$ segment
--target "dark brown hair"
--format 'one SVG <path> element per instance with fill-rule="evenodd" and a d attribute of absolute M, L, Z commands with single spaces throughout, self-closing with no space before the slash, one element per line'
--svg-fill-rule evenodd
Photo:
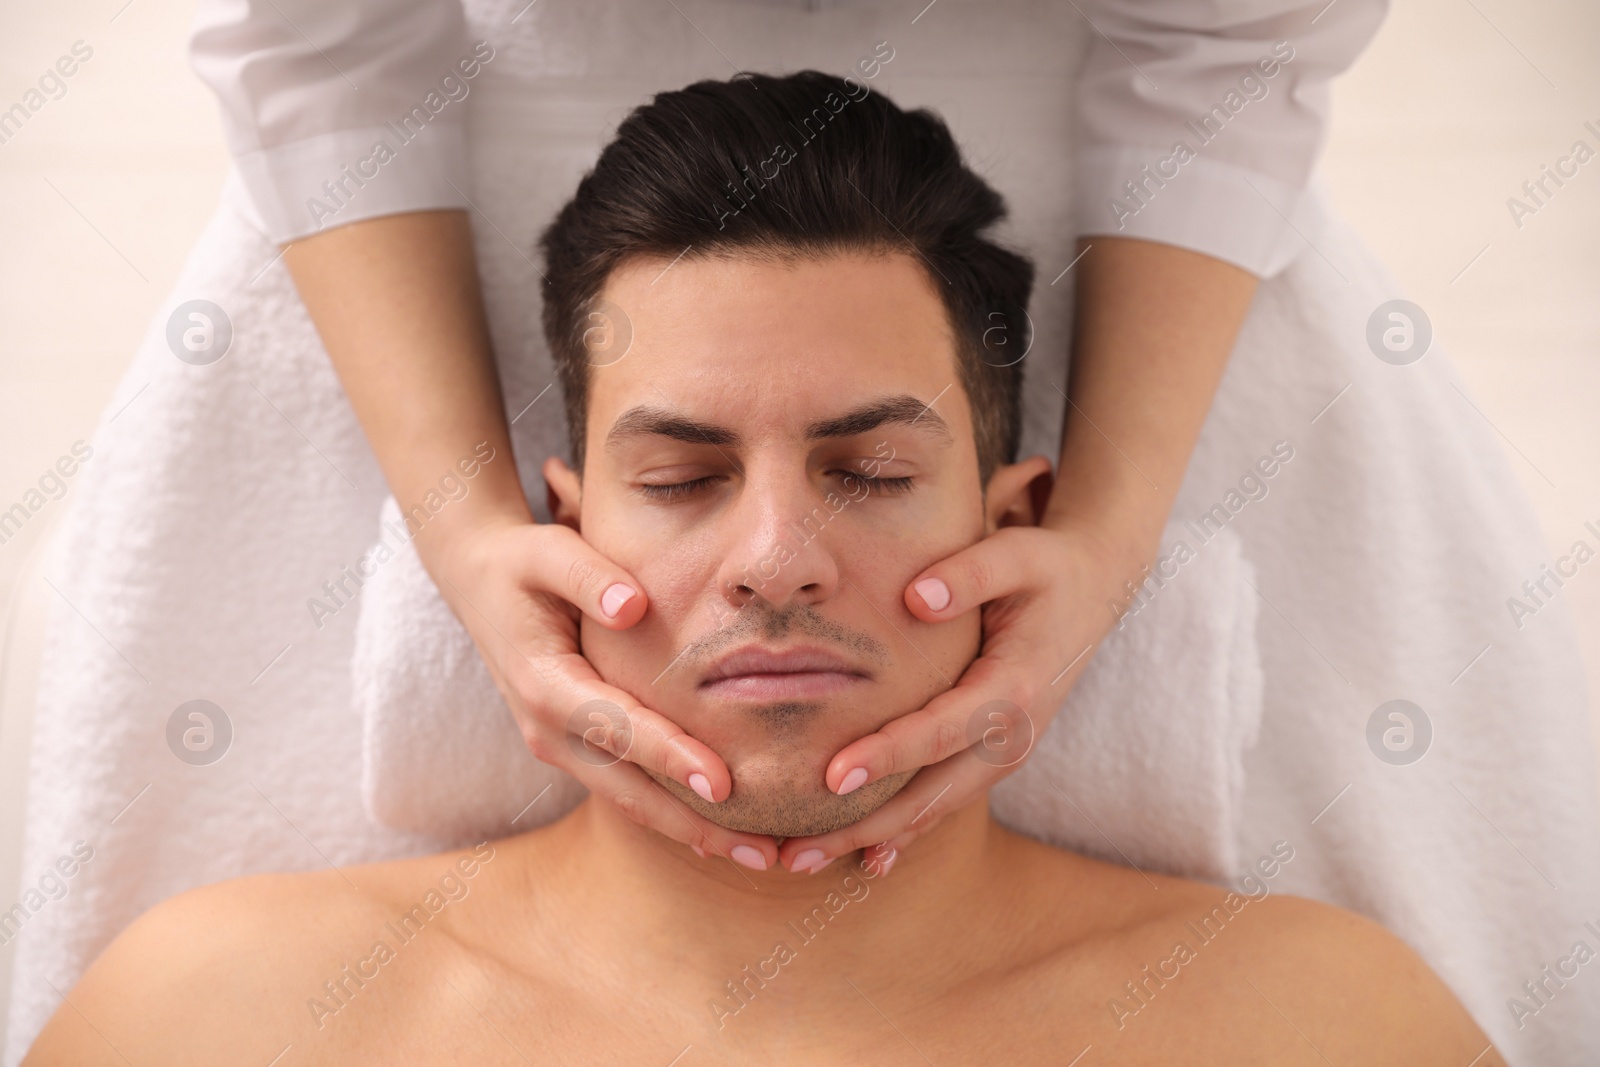
<path fill-rule="evenodd" d="M 1031 262 L 985 235 L 1006 213 L 1004 200 L 965 164 L 945 122 L 927 109 L 906 111 L 859 81 L 808 70 L 781 77 L 742 72 L 728 81 L 703 81 L 660 95 L 632 112 L 540 239 L 546 262 L 543 325 L 565 397 L 574 470 L 583 471 L 590 358 L 585 336 L 602 318 L 598 299 L 608 277 L 626 258 L 641 254 L 821 256 L 850 251 L 901 251 L 915 255 L 942 298 L 954 334 L 961 381 L 970 402 L 980 474 L 985 485 L 996 466 L 1014 461 L 1020 438 L 1021 355 L 1031 342 L 1026 311 L 1034 274 Z"/>

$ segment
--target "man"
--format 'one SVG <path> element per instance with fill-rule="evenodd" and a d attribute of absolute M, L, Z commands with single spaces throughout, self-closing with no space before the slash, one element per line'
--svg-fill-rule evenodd
<path fill-rule="evenodd" d="M 244 879 L 196 890 L 151 909 L 113 944 L 61 1006 L 26 1063 L 64 1063 L 952 1063 L 1503 1063 L 1448 989 L 1404 945 L 1371 923 L 1333 908 L 1271 894 L 1269 882 L 1293 848 L 1263 858 L 1241 893 L 1121 868 L 1044 846 L 998 827 L 981 801 L 949 813 L 905 855 L 812 857 L 800 875 L 745 856 L 696 855 L 626 818 L 626 806 L 588 801 L 551 827 L 466 851 L 348 869 Z M 812 74 L 692 87 L 635 112 L 544 239 L 551 281 L 544 312 L 574 431 L 572 466 L 552 457 L 544 467 L 555 513 L 646 585 L 650 612 L 626 632 L 581 623 L 584 653 L 607 681 L 642 697 L 726 760 L 734 789 L 720 804 L 674 782 L 641 780 L 727 827 L 788 837 L 820 833 L 863 818 L 906 784 L 892 776 L 835 793 L 823 781 L 828 756 L 951 684 L 979 652 L 980 619 L 919 623 L 898 593 L 921 568 L 1005 524 L 1031 524 L 1047 460 L 1015 462 L 1018 367 L 996 356 L 990 308 L 1014 331 L 1032 279 L 1028 265 L 981 234 L 1003 211 L 996 196 L 963 166 L 937 119 L 845 93 L 844 83 Z M 707 204 L 721 180 L 704 158 L 746 159 L 775 133 L 762 124 L 832 95 L 841 101 L 830 126 L 738 206 Z M 605 708 L 585 708 L 598 743 L 616 749 Z"/>

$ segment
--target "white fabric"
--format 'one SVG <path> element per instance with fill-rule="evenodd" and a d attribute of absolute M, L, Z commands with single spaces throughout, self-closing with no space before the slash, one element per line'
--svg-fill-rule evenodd
<path fill-rule="evenodd" d="M 1097 0 L 1081 5 L 1095 32 L 1078 81 L 1079 142 L 1075 224 L 1085 234 L 1113 233 L 1179 245 L 1224 259 L 1264 277 L 1280 271 L 1314 234 L 1319 215 L 1308 185 L 1326 134 L 1331 78 L 1348 68 L 1375 33 L 1388 7 L 1387 0 L 1145 0 Z"/>
<path fill-rule="evenodd" d="M 1250 858 L 1241 855 L 1236 830 L 1245 817 L 1244 753 L 1256 744 L 1262 715 L 1264 681 L 1257 635 L 1259 608 L 1254 590 L 1255 572 L 1235 534 L 1224 528 L 1202 547 L 1180 524 L 1173 523 L 1162 540 L 1167 557 L 1178 543 L 1197 549 L 1195 559 L 1170 569 L 1171 581 L 1151 577 L 1134 606 L 1106 638 L 1025 763 L 991 791 L 991 809 L 997 821 L 1040 840 L 1112 862 L 1216 882 L 1231 882 Z"/>
<path fill-rule="evenodd" d="M 1233 844 L 1241 867 L 1285 840 L 1296 852 L 1273 886 L 1353 908 L 1397 931 L 1442 975 L 1515 1064 L 1600 1062 L 1600 983 L 1574 980 L 1518 1031 L 1505 1002 L 1583 937 L 1600 897 L 1591 737 L 1571 623 L 1558 601 L 1515 630 L 1503 606 L 1547 552 L 1495 435 L 1463 396 L 1441 351 L 1403 368 L 1377 361 L 1364 340 L 1368 315 L 1399 291 L 1358 242 L 1333 222 L 1260 290 L 1173 510 L 1180 532 L 1220 504 L 1253 572 L 1263 693 L 1258 743 L 1216 734 L 1203 766 L 1244 768 Z M 457 843 L 374 824 L 362 805 L 363 729 L 350 684 L 360 599 L 318 624 L 306 605 L 371 546 L 386 493 L 374 459 L 249 195 L 236 177 L 103 416 L 48 578 L 58 587 L 39 684 L 22 885 L 82 839 L 95 850 L 66 893 L 27 917 L 19 939 L 5 1064 L 12 1065 L 89 961 L 143 908 L 191 886 L 256 871 L 318 868 L 415 854 Z M 538 462 L 566 446 L 558 402 L 550 362 L 539 336 L 535 237 L 629 108 L 657 90 L 733 69 L 850 68 L 884 39 L 897 53 L 872 85 L 905 106 L 928 105 L 946 116 L 964 150 L 1013 207 L 1007 235 L 1039 264 L 1022 454 L 1055 453 L 1063 410 L 1071 279 L 1049 284 L 1072 259 L 1071 144 L 1053 134 L 1072 119 L 1071 69 L 1092 32 L 1071 7 L 942 0 L 911 28 L 899 4 L 814 11 L 697 0 L 642 7 L 620 0 L 564 5 L 483 0 L 469 7 L 468 37 L 490 39 L 496 51 L 464 105 L 479 265 L 525 486 L 542 515 Z M 231 351 L 209 367 L 179 362 L 164 342 L 169 311 L 193 297 L 221 304 L 235 327 Z M 236 730 L 228 755 L 205 768 L 179 762 L 164 739 L 174 708 L 199 697 L 224 707 Z M 1403 696 L 1433 716 L 1433 747 L 1409 768 L 1379 762 L 1364 736 L 1372 709 Z M 1150 803 L 1147 786 L 1102 764 L 1055 783 L 1091 816 Z M 1026 784 L 1056 766 L 1047 746 L 1017 774 L 1017 819 L 1066 835 L 1049 792 Z M 1147 868 L 1175 869 L 1188 861 L 1164 847 L 1162 826 L 1129 822 L 1111 832 L 1114 848 Z M 1196 558 L 1128 626 L 1155 625 L 1165 602 L 1220 558 L 1196 536 Z M 1295 450 L 1253 501 L 1227 496 L 1281 440 Z M 1158 737 L 1185 709 L 1116 704 L 1135 734 Z M 551 815 L 537 804 L 518 827 Z"/>
<path fill-rule="evenodd" d="M 1225 528 L 1173 582 L 1150 592 L 1148 606 L 1127 615 L 1096 653 L 1049 730 L 1036 737 L 1027 763 L 992 792 L 995 817 L 1018 830 L 1074 850 L 1199 878 L 1227 880 L 1238 871 L 1239 858 L 1234 830 L 1242 815 L 1243 753 L 1254 741 L 1261 714 L 1262 680 L 1256 641 L 1257 601 L 1238 538 Z M 565 814 L 587 794 L 574 778 L 530 755 L 468 633 L 445 604 L 409 541 L 402 540 L 400 510 L 391 496 L 383 505 L 381 539 L 404 546 L 363 585 L 353 671 L 353 700 L 363 722 L 362 794 L 370 816 L 381 823 L 442 838 L 476 839 L 501 837 Z M 1168 545 L 1190 535 L 1177 527 L 1168 530 Z"/>
<path fill-rule="evenodd" d="M 527 748 L 469 634 L 442 599 L 409 540 L 393 496 L 383 502 L 378 540 L 399 549 L 362 585 L 352 670 L 352 705 L 362 724 L 361 771 L 362 800 L 375 822 L 447 839 L 481 840 L 529 829 L 568 812 L 588 794 L 585 788 L 566 772 L 535 758 Z"/>
<path fill-rule="evenodd" d="M 1058 35 L 1060 92 L 1078 71 L 1075 122 L 1064 122 L 1054 136 L 1078 138 L 1078 194 L 1069 225 L 1081 234 L 1116 233 L 1192 248 L 1267 277 L 1283 268 L 1316 218 L 1306 190 L 1325 135 L 1329 79 L 1349 66 L 1377 29 L 1388 0 L 1247 0 L 1225 3 L 1214 0 L 1082 0 L 1071 33 Z M 269 236 L 281 243 L 336 225 L 402 211 L 465 205 L 460 105 L 474 86 L 457 65 L 471 50 L 457 0 L 199 0 L 190 43 L 191 65 L 219 96 L 228 143 Z M 855 7 L 859 0 L 768 0 L 753 5 L 724 0 L 693 21 L 714 42 L 741 5 L 762 13 Z M 434 117 L 426 135 L 402 145 L 392 124 L 427 100 Z M 1181 141 L 1198 154 L 1168 181 L 1141 175 L 1141 167 L 1154 166 Z M 888 31 L 896 48 L 927 35 L 946 14 L 929 11 Z M 380 141 L 397 151 L 395 162 L 358 167 Z M 1218 108 L 1214 139 L 1185 127 Z M 604 58 L 607 69 L 625 69 L 621 55 Z M 1089 48 L 1085 62 L 1076 64 L 1080 34 Z M 530 14 L 519 6 L 505 16 L 520 23 Z M 367 183 L 351 169 L 383 176 Z M 1144 193 L 1129 194 L 1128 182 L 1143 183 Z M 978 25 L 975 32 L 996 38 L 993 27 Z"/>
<path fill-rule="evenodd" d="M 360 219 L 413 210 L 466 207 L 466 156 L 462 139 L 464 103 L 474 82 L 457 64 L 464 60 L 474 70 L 460 0 L 371 0 L 331 3 L 320 0 L 204 0 L 197 4 L 189 42 L 190 65 L 218 95 L 226 142 L 267 232 L 280 242 Z M 395 153 L 393 160 L 361 166 L 379 141 Z"/>

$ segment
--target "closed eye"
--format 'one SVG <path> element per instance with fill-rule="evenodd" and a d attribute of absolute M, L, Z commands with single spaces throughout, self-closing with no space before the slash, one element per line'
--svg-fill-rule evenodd
<path fill-rule="evenodd" d="M 846 472 L 846 477 L 866 484 L 872 492 L 891 495 L 907 492 L 913 487 L 914 479 L 908 476 L 885 478 L 873 478 L 851 472 Z"/>
<path fill-rule="evenodd" d="M 647 498 L 654 501 L 670 503 L 687 497 L 716 480 L 717 476 L 705 476 L 682 483 L 662 484 L 646 484 L 639 486 L 639 491 Z"/>
<path fill-rule="evenodd" d="M 656 502 L 670 503 L 686 499 L 720 479 L 718 475 L 709 475 L 681 483 L 640 485 L 639 490 L 646 498 Z M 881 478 L 869 477 L 853 471 L 844 470 L 829 472 L 847 480 L 867 485 L 871 493 L 886 495 L 895 495 L 907 492 L 913 488 L 914 478 L 910 476 Z"/>

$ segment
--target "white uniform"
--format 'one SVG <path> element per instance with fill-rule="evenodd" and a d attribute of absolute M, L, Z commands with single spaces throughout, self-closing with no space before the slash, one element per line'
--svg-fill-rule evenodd
<path fill-rule="evenodd" d="M 1078 39 L 1043 42 L 1059 50 L 1060 84 L 1071 93 L 1078 129 L 1060 135 L 1075 142 L 1077 232 L 1113 232 L 1177 244 L 1225 259 L 1261 275 L 1272 275 L 1303 247 L 1292 223 L 1307 217 L 1306 191 L 1326 130 L 1330 78 L 1348 67 L 1375 32 L 1387 7 L 1385 0 L 1259 0 L 1231 3 L 1172 0 L 1136 4 L 1086 0 L 1080 8 L 1088 54 L 1081 57 Z M 430 124 L 437 135 L 407 152 L 403 167 L 335 217 L 307 207 L 309 200 L 333 201 L 321 186 L 392 133 L 387 124 L 423 101 L 421 96 L 470 53 L 466 20 L 458 0 L 369 0 L 335 7 L 309 0 L 276 2 L 201 2 L 190 49 L 195 69 L 220 98 L 228 145 L 271 238 L 282 242 L 356 219 L 425 208 L 466 208 L 465 108 L 443 106 Z M 585 73 L 600 78 L 642 57 L 600 55 L 582 42 L 548 42 L 538 59 L 559 70 L 558 47 L 584 56 Z M 884 22 L 889 48 L 913 47 L 945 13 L 930 9 L 897 34 Z M 758 19 L 761 7 L 828 14 L 872 4 L 768 0 L 751 4 Z M 1170 188 L 1140 172 L 1170 157 L 1176 141 L 1187 141 L 1196 158 L 1165 166 Z M 720 20 L 700 25 L 710 46 L 717 47 Z M 1140 183 L 1144 204 L 1128 195 L 1128 181 Z M 520 23 L 539 14 L 531 8 L 511 17 Z M 871 59 L 875 40 L 855 45 Z"/>
<path fill-rule="evenodd" d="M 743 0 L 452 0 L 351 2 L 200 0 L 191 51 L 197 72 L 217 91 L 236 167 L 219 210 L 103 418 L 50 576 L 73 607 L 55 606 L 40 679 L 23 888 L 80 840 L 93 849 L 62 897 L 24 908 L 5 1062 L 12 1065 L 86 965 L 138 912 L 179 890 L 243 873 L 373 861 L 454 843 L 369 819 L 359 787 L 364 745 L 348 678 L 361 599 L 339 600 L 333 617 L 308 617 L 306 603 L 374 542 L 385 491 L 380 474 L 274 245 L 363 217 L 470 204 L 490 320 L 525 486 L 542 518 L 539 461 L 566 444 L 538 315 L 536 237 L 631 106 L 698 79 L 813 67 L 858 77 L 903 106 L 929 106 L 945 117 L 972 165 L 1004 194 L 1013 214 L 1004 235 L 1038 264 L 1022 453 L 1055 455 L 1062 417 L 1074 244 L 1080 234 L 1123 234 L 1180 245 L 1235 263 L 1265 278 L 1174 507 L 1177 522 L 1222 513 L 1254 567 L 1265 694 L 1257 744 L 1233 755 L 1245 777 L 1235 849 L 1252 859 L 1286 840 L 1296 852 L 1273 886 L 1363 911 L 1402 935 L 1443 976 L 1514 1063 L 1600 1061 L 1600 982 L 1579 978 L 1537 999 L 1523 989 L 1600 925 L 1599 833 L 1581 669 L 1560 600 L 1515 623 L 1504 606 L 1547 553 L 1503 454 L 1437 351 L 1407 366 L 1379 357 L 1367 337 L 1373 311 L 1399 293 L 1358 242 L 1328 216 L 1311 184 L 1332 78 L 1374 34 L 1385 6 L 1373 0 L 1044 4 L 1035 0 L 813 3 Z M 167 315 L 197 297 L 226 309 L 233 331 L 226 357 L 206 366 L 175 355 Z M 1427 758 L 1403 766 L 1368 741 L 1374 709 L 1402 697 L 1431 715 Z M 226 710 L 232 733 L 226 757 L 207 766 L 182 757 L 180 706 L 200 698 Z M 1237 487 L 1281 441 L 1294 453 L 1247 503 Z M 1051 770 L 1032 759 L 1015 778 Z"/>

